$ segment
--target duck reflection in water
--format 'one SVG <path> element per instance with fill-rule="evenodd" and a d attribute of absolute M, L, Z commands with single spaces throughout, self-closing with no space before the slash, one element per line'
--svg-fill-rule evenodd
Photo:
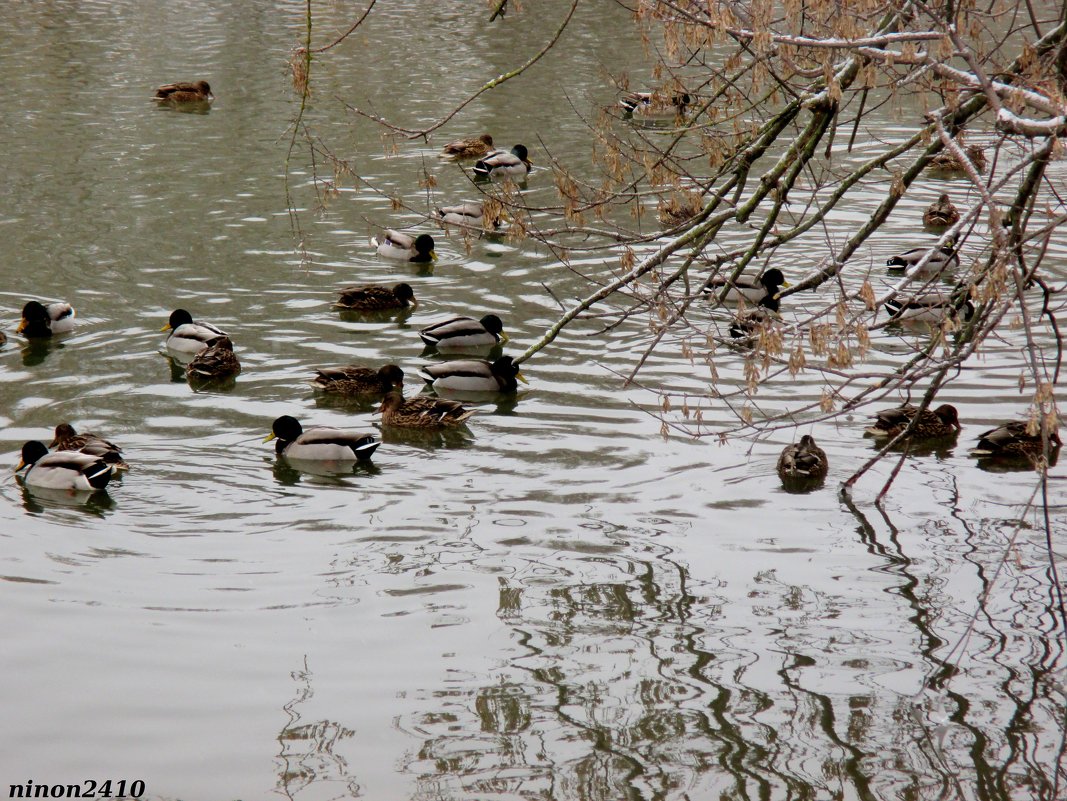
<path fill-rule="evenodd" d="M 1023 454 L 1017 454 L 1008 456 L 986 457 L 977 459 L 977 467 L 981 470 L 992 473 L 1025 472 L 1036 472 L 1039 468 L 1039 462 L 1037 458 Z M 1058 460 L 1059 448 L 1055 448 L 1050 452 L 1048 468 L 1056 467 Z"/>
<path fill-rule="evenodd" d="M 61 342 L 54 339 L 29 339 L 21 346 L 21 357 L 23 366 L 28 367 L 34 367 L 42 364 L 51 353 L 55 350 L 61 349 L 66 346 Z"/>
<path fill-rule="evenodd" d="M 430 429 L 403 428 L 392 426 L 382 426 L 381 431 L 381 439 L 384 444 L 399 445 L 408 445 L 428 450 L 435 450 L 441 448 L 459 449 L 472 447 L 474 436 L 467 428 Z"/>
<path fill-rule="evenodd" d="M 275 460 L 272 469 L 275 480 L 283 486 L 294 486 L 303 481 L 315 484 L 342 486 L 349 485 L 347 479 L 352 476 L 375 476 L 383 472 L 373 461 L 341 462 L 326 462 L 314 460 L 293 459 L 279 455 Z"/>
<path fill-rule="evenodd" d="M 20 481 L 20 486 L 23 497 L 23 508 L 30 514 L 41 514 L 50 509 L 77 509 L 96 517 L 104 518 L 117 507 L 115 500 L 105 489 L 90 492 L 48 488 L 29 485 Z"/>

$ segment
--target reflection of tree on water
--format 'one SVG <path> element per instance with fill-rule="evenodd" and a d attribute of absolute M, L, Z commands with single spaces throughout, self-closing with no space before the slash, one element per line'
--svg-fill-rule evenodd
<path fill-rule="evenodd" d="M 972 522 L 962 508 L 954 478 L 945 480 L 956 526 L 932 520 L 918 532 L 925 540 L 944 540 L 944 564 L 926 566 L 907 557 L 901 539 L 909 533 L 881 509 L 889 546 L 881 545 L 876 527 L 854 506 L 847 504 L 861 524 L 861 534 L 870 549 L 889 561 L 888 571 L 904 579 L 895 590 L 909 606 L 926 668 L 920 689 L 912 695 L 902 697 L 893 717 L 906 727 L 924 761 L 913 766 L 916 797 L 969 797 L 977 786 L 979 797 L 999 799 L 1027 798 L 1052 800 L 1060 797 L 1064 759 L 1063 723 L 1067 718 L 1064 695 L 1056 676 L 1063 674 L 1064 638 L 1054 633 L 1062 627 L 1041 622 L 1062 619 L 1063 609 L 1050 591 L 1045 569 L 1031 570 L 1023 562 L 1041 565 L 1040 542 L 1025 544 L 1018 537 L 1021 528 L 1000 520 Z M 945 592 L 948 576 L 961 573 L 961 565 L 967 565 L 976 587 L 974 609 L 963 607 Z M 983 685 L 995 676 L 1000 695 L 992 698 Z"/>
<path fill-rule="evenodd" d="M 907 539 L 888 517 L 878 528 L 862 517 L 859 536 L 878 568 L 863 580 L 881 582 L 886 603 L 901 610 L 892 617 L 858 611 L 849 586 L 838 595 L 779 580 L 774 571 L 756 572 L 745 587 L 750 616 L 726 607 L 715 586 L 694 584 L 688 569 L 660 547 L 641 542 L 643 553 L 659 552 L 647 561 L 595 556 L 596 580 L 581 580 L 561 563 L 540 563 L 528 575 L 499 579 L 497 619 L 511 628 L 520 651 L 490 675 L 423 691 L 424 711 L 404 726 L 423 742 L 404 769 L 417 777 L 420 797 L 572 799 L 965 798 L 978 786 L 989 799 L 1055 799 L 1054 772 L 1064 707 L 1050 679 L 1064 653 L 1047 637 L 1038 655 L 1026 652 L 1035 640 L 1027 629 L 1051 610 L 1037 595 L 1041 582 L 1018 575 L 1015 603 L 996 609 L 983 600 L 968 643 L 967 665 L 952 659 L 947 650 L 967 622 L 950 610 L 959 603 L 945 593 L 945 576 L 967 571 L 984 599 L 997 566 L 988 531 L 932 523 L 922 536 L 944 538 L 946 555 L 930 565 L 907 556 Z M 991 702 L 983 683 L 991 668 L 1002 673 L 1001 694 Z"/>
<path fill-rule="evenodd" d="M 284 706 L 288 721 L 278 736 L 279 750 L 278 754 L 279 772 L 278 790 L 288 798 L 297 800 L 303 793 L 314 798 L 356 798 L 362 794 L 356 778 L 350 775 L 346 759 L 334 751 L 340 741 L 352 737 L 355 732 L 334 721 L 323 720 L 307 723 L 301 723 L 299 706 L 313 697 L 314 693 L 311 683 L 312 676 L 305 659 L 303 669 L 292 673 L 293 678 L 301 685 L 295 697 Z M 326 785 L 331 789 L 326 794 L 320 785 Z"/>
<path fill-rule="evenodd" d="M 684 797 L 685 788 L 719 786 L 735 793 L 763 795 L 771 788 L 761 744 L 747 741 L 729 713 L 733 691 L 712 685 L 701 671 L 716 658 L 699 647 L 700 628 L 687 622 L 696 610 L 716 610 L 709 598 L 691 595 L 687 570 L 665 558 L 662 562 L 610 564 L 599 558 L 597 568 L 618 573 L 620 580 L 545 586 L 544 577 L 500 582 L 498 617 L 512 626 L 523 651 L 489 683 L 467 693 L 438 693 L 426 699 L 436 706 L 410 725 L 427 736 L 417 758 L 406 769 L 418 775 L 423 796 L 501 794 L 508 797 L 599 799 Z M 740 703 L 764 709 L 772 704 L 762 693 L 747 691 Z M 711 785 L 700 775 L 716 775 Z"/>

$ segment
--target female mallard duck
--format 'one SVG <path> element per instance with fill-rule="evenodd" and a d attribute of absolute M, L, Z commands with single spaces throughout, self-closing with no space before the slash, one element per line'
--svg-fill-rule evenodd
<path fill-rule="evenodd" d="M 195 82 L 179 82 L 161 86 L 157 89 L 153 99 L 157 101 L 176 104 L 208 103 L 215 99 L 208 82 L 202 80 Z"/>
<path fill-rule="evenodd" d="M 404 374 L 401 368 L 394 364 L 388 364 L 376 370 L 368 367 L 353 365 L 329 368 L 319 368 L 315 370 L 317 376 L 309 382 L 314 388 L 333 394 L 359 396 L 379 396 L 395 389 L 402 390 L 404 378 Z"/>
<path fill-rule="evenodd" d="M 406 283 L 401 283 L 391 287 L 376 285 L 342 287 L 338 292 L 340 297 L 333 305 L 334 309 L 359 311 L 373 311 L 403 309 L 409 306 L 414 309 L 418 305 L 411 286 Z"/>
<path fill-rule="evenodd" d="M 730 334 L 733 339 L 747 339 L 757 337 L 762 329 L 767 328 L 771 322 L 778 318 L 777 312 L 780 302 L 775 298 L 771 298 L 762 303 L 755 309 L 736 316 L 729 327 Z"/>
<path fill-rule="evenodd" d="M 380 444 L 380 440 L 371 434 L 322 426 L 312 427 L 305 431 L 297 420 L 291 416 L 285 415 L 276 419 L 272 426 L 272 433 L 265 438 L 264 443 L 277 439 L 275 447 L 276 454 L 295 459 L 322 461 L 341 461 L 368 460 Z"/>
<path fill-rule="evenodd" d="M 964 165 L 956 155 L 946 149 L 933 156 L 929 163 L 927 168 L 932 171 L 948 173 L 965 174 L 966 170 Z M 964 154 L 980 175 L 985 172 L 987 164 L 986 157 L 983 149 L 977 144 L 963 147 Z"/>
<path fill-rule="evenodd" d="M 428 234 L 423 234 L 415 237 L 390 229 L 386 229 L 381 237 L 371 240 L 377 247 L 378 254 L 386 258 L 401 259 L 411 262 L 422 263 L 436 260 L 437 256 L 434 251 L 435 243 L 432 236 Z"/>
<path fill-rule="evenodd" d="M 828 471 L 828 461 L 825 453 L 816 443 L 812 435 L 803 435 L 799 443 L 788 445 L 782 452 L 777 463 L 777 473 L 783 482 L 803 480 L 814 481 L 824 479 Z"/>
<path fill-rule="evenodd" d="M 463 350 L 467 348 L 480 348 L 491 347 L 502 341 L 507 341 L 507 336 L 503 333 L 502 322 L 498 316 L 490 314 L 478 320 L 468 317 L 460 316 L 430 325 L 420 330 L 419 334 L 426 345 L 435 347 L 439 350 Z"/>
<path fill-rule="evenodd" d="M 969 321 L 974 314 L 975 308 L 967 293 L 958 289 L 947 295 L 937 291 L 902 297 L 891 298 L 883 304 L 892 321 L 939 323 L 947 319 L 955 319 L 961 317 L 965 321 Z"/>
<path fill-rule="evenodd" d="M 660 202 L 658 206 L 658 218 L 661 224 L 672 227 L 682 225 L 698 215 L 704 209 L 700 196 L 694 193 L 690 193 L 685 196 L 673 196 Z"/>
<path fill-rule="evenodd" d="M 953 241 L 938 248 L 928 247 L 916 247 L 902 252 L 888 259 L 887 264 L 890 273 L 904 272 L 911 275 L 924 276 L 937 276 L 946 270 L 959 266 L 959 257 Z M 926 258 L 926 262 L 919 266 Z"/>
<path fill-rule="evenodd" d="M 688 93 L 683 93 L 671 96 L 663 96 L 650 92 L 627 92 L 619 101 L 619 105 L 627 115 L 642 117 L 674 117 L 684 115 L 686 110 L 692 99 Z"/>
<path fill-rule="evenodd" d="M 78 433 L 70 423 L 63 423 L 56 426 L 53 440 L 48 447 L 56 451 L 77 451 L 104 460 L 113 470 L 128 470 L 129 468 L 122 455 L 120 447 L 98 435 L 90 432 Z"/>
<path fill-rule="evenodd" d="M 1044 447 L 1040 430 L 1030 433 L 1026 421 L 1011 421 L 1002 424 L 981 434 L 976 448 L 970 452 L 972 456 L 983 458 L 1037 457 L 1043 455 Z M 1056 453 L 1062 444 L 1057 430 L 1053 429 L 1049 433 L 1049 448 L 1052 453 Z"/>
<path fill-rule="evenodd" d="M 923 224 L 929 228 L 942 228 L 954 225 L 960 218 L 960 214 L 957 208 L 951 201 L 948 194 L 942 193 L 937 200 L 926 209 L 923 215 Z"/>
<path fill-rule="evenodd" d="M 45 305 L 32 299 L 24 305 L 21 320 L 16 331 L 28 338 L 46 338 L 58 334 L 69 332 L 73 330 L 76 313 L 72 306 L 65 302 L 55 302 Z"/>
<path fill-rule="evenodd" d="M 111 479 L 112 469 L 104 460 L 96 456 L 75 451 L 64 451 L 50 454 L 44 444 L 38 441 L 31 441 L 24 444 L 19 462 L 16 468 L 16 473 L 28 467 L 25 477 L 25 484 L 44 488 L 89 491 L 104 489 Z"/>
<path fill-rule="evenodd" d="M 475 138 L 466 138 L 447 143 L 442 150 L 443 156 L 455 159 L 481 158 L 493 152 L 494 148 L 492 135 L 484 134 Z"/>
<path fill-rule="evenodd" d="M 519 381 L 527 383 L 518 366 L 510 356 L 502 356 L 491 363 L 480 359 L 450 361 L 438 364 L 425 365 L 418 371 L 418 375 L 431 386 L 436 389 L 473 392 L 516 392 Z"/>
<path fill-rule="evenodd" d="M 386 395 L 380 408 L 383 425 L 399 427 L 425 429 L 436 429 L 460 427 L 476 412 L 465 408 L 460 402 L 424 395 L 406 398 L 399 392 L 393 391 Z"/>
<path fill-rule="evenodd" d="M 228 336 L 220 336 L 211 341 L 210 345 L 195 356 L 186 367 L 186 378 L 192 382 L 202 383 L 232 378 L 237 376 L 241 371 L 241 365 L 233 350 L 233 344 Z"/>
<path fill-rule="evenodd" d="M 194 321 L 190 313 L 183 309 L 177 309 L 171 313 L 168 323 L 160 331 L 170 331 L 165 344 L 168 349 L 179 353 L 192 354 L 198 353 L 212 344 L 220 337 L 226 337 L 228 334 L 210 323 L 199 321 Z"/>
<path fill-rule="evenodd" d="M 917 407 L 907 404 L 899 407 L 876 412 L 875 422 L 865 430 L 867 434 L 879 438 L 892 439 L 905 430 L 918 415 L 918 419 L 911 431 L 910 437 L 915 440 L 922 439 L 932 439 L 956 435 L 961 429 L 956 408 L 948 404 L 944 404 L 933 410 L 925 409 L 919 415 Z"/>
<path fill-rule="evenodd" d="M 780 289 L 789 287 L 781 270 L 777 268 L 766 270 L 757 280 L 739 279 L 730 283 L 730 288 L 726 296 L 726 300 L 737 301 L 742 299 L 776 311 L 778 307 L 778 296 Z M 726 277 L 715 277 L 704 288 L 705 293 L 717 295 L 726 287 L 728 282 Z"/>
<path fill-rule="evenodd" d="M 5 332 L 1 331 L 0 332 L 0 347 L 2 347 L 7 341 L 7 337 Z"/>
<path fill-rule="evenodd" d="M 531 170 L 531 163 L 528 156 L 528 149 L 523 144 L 516 144 L 509 152 L 497 150 L 477 162 L 473 168 L 474 175 L 482 177 L 512 177 L 525 178 Z"/>
<path fill-rule="evenodd" d="M 436 213 L 440 222 L 444 225 L 454 225 L 466 228 L 472 228 L 490 230 L 494 230 L 500 227 L 501 222 L 498 216 L 486 217 L 485 212 L 485 204 L 472 202 L 437 208 Z"/>

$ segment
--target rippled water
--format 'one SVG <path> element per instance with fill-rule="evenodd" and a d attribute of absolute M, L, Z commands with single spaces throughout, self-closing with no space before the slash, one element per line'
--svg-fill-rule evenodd
<path fill-rule="evenodd" d="M 710 369 L 675 342 L 655 353 L 630 389 L 621 382 L 652 337 L 645 318 L 602 335 L 596 320 L 576 324 L 523 368 L 530 381 L 515 400 L 488 403 L 458 440 L 387 435 L 371 466 L 325 477 L 291 469 L 261 442 L 275 416 L 290 413 L 309 423 L 371 428 L 367 411 L 323 401 L 306 386 L 315 365 L 396 361 L 410 373 L 423 361 L 417 328 L 446 314 L 498 312 L 518 354 L 560 315 L 558 304 L 590 291 L 579 271 L 604 277 L 617 256 L 573 257 L 570 271 L 535 243 L 437 237 L 440 261 L 432 272 L 379 259 L 369 238 L 381 226 L 418 226 L 432 203 L 474 197 L 462 170 L 435 157 L 444 140 L 491 130 L 498 143 L 527 142 L 538 165 L 555 156 L 586 170 L 591 148 L 585 121 L 615 97 L 607 74 L 628 70 L 637 85 L 651 77 L 627 11 L 613 4 L 584 4 L 553 57 L 475 103 L 431 142 L 383 141 L 376 126 L 339 111 L 340 100 L 388 115 L 406 125 L 424 124 L 541 45 L 565 11 L 563 3 L 526 4 L 526 13 L 487 26 L 482 3 L 385 3 L 351 39 L 315 62 L 309 126 L 359 176 L 339 175 L 298 136 L 288 178 L 307 260 L 294 240 L 285 179 L 290 124 L 298 111 L 285 63 L 305 31 L 301 2 L 56 2 L 0 8 L 0 159 L 8 188 L 0 200 L 0 315 L 11 340 L 0 351 L 4 459 L 63 420 L 120 441 L 133 469 L 92 500 L 26 490 L 9 476 L 0 485 L 4 649 L 2 783 L 143 778 L 150 798 L 263 798 L 275 790 L 300 798 L 938 798 L 959 783 L 964 798 L 1052 798 L 1055 765 L 1062 760 L 1064 638 L 1053 617 L 1041 520 L 1018 511 L 1036 487 L 1033 473 L 983 473 L 965 453 L 978 431 L 1026 410 L 1017 386 L 1019 341 L 1009 330 L 949 388 L 965 426 L 957 447 L 907 459 L 882 516 L 871 503 L 892 465 L 861 482 L 851 511 L 833 489 L 872 454 L 861 413 L 812 427 L 833 465 L 826 489 L 801 496 L 780 489 L 773 465 L 791 430 L 760 440 L 660 436 L 661 388 L 673 397 L 667 421 L 684 423 L 683 397 L 711 431 L 737 426 L 725 404 L 708 398 Z M 232 390 L 193 392 L 160 351 L 167 314 L 179 305 L 231 332 L 245 368 Z M 411 281 L 421 305 L 412 315 L 342 316 L 329 309 L 338 285 Z M 31 349 L 13 331 L 28 298 L 70 300 L 80 313 L 74 335 Z M 948 184 L 930 179 L 917 186 L 866 258 L 880 287 L 880 264 L 914 235 L 907 222 Z M 207 77 L 218 98 L 208 115 L 154 108 L 156 84 Z M 813 372 L 765 386 L 755 398 L 757 416 L 816 402 L 824 385 Z M 840 242 L 882 201 L 888 176 L 877 176 L 862 200 L 831 218 L 829 237 Z M 871 365 L 899 363 L 922 334 L 890 330 L 873 341 Z M 357 11 L 332 3 L 315 7 L 316 43 L 343 32 Z M 743 386 L 743 353 L 720 347 L 713 354 L 721 390 Z M 1063 464 L 1050 473 L 1054 531 L 1062 539 Z M 531 175 L 526 198 L 555 202 L 550 173 Z M 786 270 L 796 279 L 821 257 L 806 242 Z M 797 320 L 821 302 L 806 293 L 790 299 Z M 689 320 L 701 330 L 723 317 L 696 306 Z M 1051 256 L 1063 279 L 1067 246 L 1057 242 Z M 426 171 L 437 179 L 430 194 L 418 184 Z M 317 194 L 316 176 L 338 190 Z"/>

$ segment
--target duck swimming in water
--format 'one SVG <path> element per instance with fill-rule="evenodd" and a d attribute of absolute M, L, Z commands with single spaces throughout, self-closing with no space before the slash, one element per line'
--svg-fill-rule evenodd
<path fill-rule="evenodd" d="M 378 254 L 384 257 L 394 259 L 400 259 L 411 262 L 422 263 L 436 260 L 434 237 L 428 234 L 422 234 L 416 237 L 386 228 L 382 235 L 372 241 L 377 247 Z"/>
<path fill-rule="evenodd" d="M 368 460 L 379 446 L 381 441 L 372 434 L 323 426 L 312 427 L 305 430 L 293 416 L 285 415 L 276 419 L 272 425 L 272 432 L 263 441 L 276 440 L 276 454 L 299 460 L 322 461 L 343 461 Z"/>
<path fill-rule="evenodd" d="M 475 176 L 486 178 L 508 177 L 513 178 L 525 178 L 532 168 L 527 149 L 523 144 L 517 144 L 509 151 L 497 150 L 477 162 L 473 169 Z"/>
<path fill-rule="evenodd" d="M 67 333 L 73 330 L 76 313 L 70 304 L 62 301 L 43 304 L 35 300 L 31 300 L 24 305 L 22 312 L 22 318 L 16 330 L 28 338 L 47 338 L 57 334 Z"/>

